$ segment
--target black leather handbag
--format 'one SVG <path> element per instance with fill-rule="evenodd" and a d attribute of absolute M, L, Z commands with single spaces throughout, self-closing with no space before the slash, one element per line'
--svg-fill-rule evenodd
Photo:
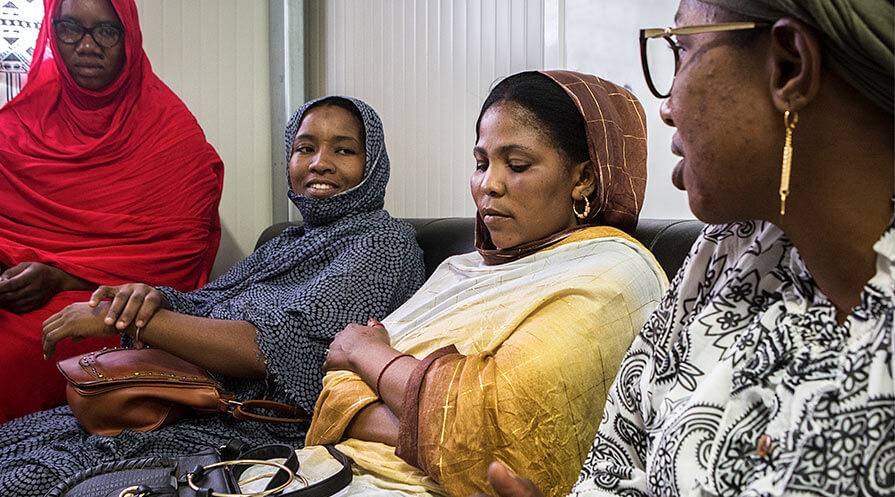
<path fill-rule="evenodd" d="M 247 450 L 241 441 L 231 440 L 227 445 L 184 457 L 148 457 L 103 464 L 78 473 L 68 478 L 47 493 L 46 497 L 285 497 L 329 497 L 347 486 L 352 480 L 351 461 L 333 446 L 326 446 L 329 452 L 343 466 L 336 474 L 311 485 L 300 475 L 298 459 L 293 448 L 286 445 L 270 445 Z M 264 490 L 243 494 L 239 486 L 263 477 L 272 477 Z M 276 471 L 240 481 L 246 469 L 255 465 L 268 466 Z M 304 480 L 305 487 L 295 491 L 283 492 L 296 480 Z M 282 464 L 271 459 L 286 459 Z"/>

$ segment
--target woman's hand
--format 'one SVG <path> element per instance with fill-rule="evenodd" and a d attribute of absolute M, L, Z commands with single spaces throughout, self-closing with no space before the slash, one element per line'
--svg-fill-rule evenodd
<path fill-rule="evenodd" d="M 93 293 L 88 303 L 89 307 L 95 307 L 105 299 L 112 299 L 105 316 L 104 323 L 109 326 L 113 326 L 120 331 L 124 330 L 133 324 L 137 329 L 145 326 L 156 312 L 161 308 L 170 308 L 170 304 L 161 292 L 151 286 L 141 283 L 131 283 L 114 287 L 102 285 Z"/>
<path fill-rule="evenodd" d="M 108 325 L 102 320 L 107 310 L 108 302 L 94 307 L 84 303 L 75 303 L 66 307 L 43 322 L 43 347 L 44 359 L 49 359 L 54 355 L 56 346 L 64 338 L 69 337 L 76 341 L 89 337 L 111 337 L 120 333 L 115 327 Z"/>
<path fill-rule="evenodd" d="M 323 371 L 340 370 L 347 370 L 357 373 L 356 362 L 358 352 L 368 351 L 372 347 L 384 345 L 390 347 L 390 339 L 385 327 L 376 321 L 370 320 L 367 327 L 357 324 L 350 324 L 342 331 L 336 334 L 333 341 L 328 350 L 327 357 L 323 365 Z"/>
<path fill-rule="evenodd" d="M 89 283 L 52 266 L 36 262 L 24 262 L 7 269 L 0 274 L 0 306 L 18 314 L 29 312 L 40 308 L 59 292 L 67 290 L 84 289 L 92 288 Z"/>
<path fill-rule="evenodd" d="M 521 478 L 512 473 L 506 466 L 498 462 L 492 462 L 488 469 L 488 480 L 497 497 L 544 497 L 543 493 L 538 489 L 530 479 L 525 478 Z M 480 494 L 475 497 L 485 497 L 487 494 Z"/>

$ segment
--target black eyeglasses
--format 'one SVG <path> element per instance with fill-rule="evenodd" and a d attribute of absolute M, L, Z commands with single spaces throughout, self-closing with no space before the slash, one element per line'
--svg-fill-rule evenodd
<path fill-rule="evenodd" d="M 83 26 L 73 21 L 54 19 L 52 22 L 57 40 L 62 43 L 72 45 L 78 44 L 83 39 L 86 34 L 90 34 L 97 45 L 104 48 L 112 48 L 121 42 L 123 33 L 123 29 L 111 24 L 102 24 L 89 28 Z"/>
<path fill-rule="evenodd" d="M 770 23 L 760 22 L 729 22 L 725 23 L 698 25 L 673 28 L 652 28 L 640 30 L 640 46 L 642 67 L 647 84 L 651 92 L 658 98 L 663 99 L 670 96 L 671 88 L 679 66 L 679 53 L 680 47 L 671 36 L 753 29 L 770 26 Z M 648 44 L 650 40 L 661 40 L 665 42 L 656 41 Z"/>

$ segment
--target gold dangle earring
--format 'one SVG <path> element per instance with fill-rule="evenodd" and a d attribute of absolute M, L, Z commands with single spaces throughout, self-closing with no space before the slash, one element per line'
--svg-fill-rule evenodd
<path fill-rule="evenodd" d="M 589 215 L 591 207 L 588 200 L 587 196 L 584 196 L 585 206 L 584 211 L 581 213 L 578 212 L 576 208 L 576 201 L 573 200 L 573 204 L 572 206 L 574 215 L 579 219 L 585 219 Z"/>
<path fill-rule="evenodd" d="M 792 134 L 798 121 L 798 114 L 794 111 L 788 110 L 784 112 L 785 140 L 783 152 L 781 178 L 779 190 L 780 202 L 780 213 L 781 217 L 785 215 L 786 205 L 786 200 L 790 192 L 789 187 L 791 171 L 792 153 Z"/>

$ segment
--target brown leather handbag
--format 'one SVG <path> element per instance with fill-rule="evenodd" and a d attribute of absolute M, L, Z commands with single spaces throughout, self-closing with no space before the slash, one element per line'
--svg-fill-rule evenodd
<path fill-rule="evenodd" d="M 88 432 L 106 436 L 115 436 L 123 430 L 150 431 L 172 423 L 185 415 L 228 412 L 238 419 L 268 422 L 302 423 L 308 421 L 308 415 L 302 408 L 267 400 L 238 401 L 204 370 L 165 351 L 157 348 L 127 349 L 116 348 L 101 350 L 59 361 L 56 365 L 68 382 L 66 389 L 67 400 L 74 415 Z M 268 416 L 251 412 L 246 409 L 266 409 L 288 417 Z"/>

